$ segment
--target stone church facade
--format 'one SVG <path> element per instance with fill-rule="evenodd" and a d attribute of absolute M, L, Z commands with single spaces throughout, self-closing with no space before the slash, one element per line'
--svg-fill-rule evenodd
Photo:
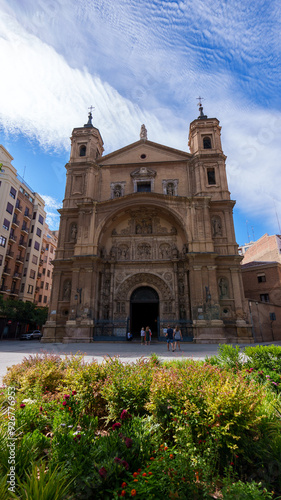
<path fill-rule="evenodd" d="M 228 188 L 224 155 L 221 143 L 221 128 L 217 119 L 207 117 L 200 106 L 200 116 L 189 125 L 189 153 L 148 141 L 145 125 L 141 127 L 140 140 L 104 156 L 102 138 L 98 129 L 93 126 L 91 112 L 87 125 L 73 130 L 71 141 L 71 154 L 67 169 L 66 191 L 61 216 L 58 244 L 54 266 L 51 304 L 42 342 L 89 342 L 95 339 L 124 338 L 128 330 L 138 337 L 141 327 L 149 325 L 155 338 L 163 339 L 162 328 L 168 324 L 180 324 L 185 338 L 197 342 L 253 342 L 249 324 L 240 268 L 241 259 L 236 245 L 232 211 L 235 202 L 231 200 Z"/>

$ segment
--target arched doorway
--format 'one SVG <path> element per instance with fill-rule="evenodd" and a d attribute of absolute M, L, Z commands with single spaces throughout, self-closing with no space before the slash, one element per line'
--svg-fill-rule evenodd
<path fill-rule="evenodd" d="M 135 337 L 136 336 L 140 335 L 140 331 L 142 326 L 144 327 L 149 326 L 155 339 L 158 335 L 157 328 L 157 319 L 159 315 L 159 297 L 157 292 L 152 288 L 147 286 L 143 286 L 138 288 L 132 293 L 130 301 L 130 325 L 131 331 Z"/>

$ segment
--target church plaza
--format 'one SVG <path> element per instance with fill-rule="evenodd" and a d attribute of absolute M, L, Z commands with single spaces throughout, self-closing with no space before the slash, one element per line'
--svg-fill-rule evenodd
<path fill-rule="evenodd" d="M 182 351 L 167 351 L 167 346 L 165 342 L 152 342 L 150 346 L 145 346 L 140 344 L 140 339 L 137 339 L 132 342 L 108 342 L 76 343 L 68 344 L 56 343 L 42 344 L 37 341 L 25 341 L 27 342 L 9 340 L 0 342 L 0 381 L 6 373 L 7 368 L 22 361 L 26 357 L 32 355 L 48 353 L 62 356 L 69 355 L 83 354 L 85 362 L 90 362 L 94 360 L 101 364 L 105 358 L 118 356 L 124 363 L 133 362 L 142 357 L 147 357 L 154 353 L 163 361 L 186 359 L 203 360 L 207 357 L 217 354 L 219 345 L 215 344 L 196 344 L 185 342 L 181 344 Z M 242 348 L 249 344 L 235 344 Z M 276 345 L 281 345 L 281 341 L 271 342 Z M 260 343 L 254 345 L 269 345 L 269 343 Z"/>

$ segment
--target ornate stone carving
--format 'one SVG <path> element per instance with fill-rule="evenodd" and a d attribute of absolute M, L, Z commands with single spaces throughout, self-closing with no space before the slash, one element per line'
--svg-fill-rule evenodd
<path fill-rule="evenodd" d="M 167 301 L 172 304 L 173 300 L 173 295 L 170 287 L 166 284 L 164 280 L 157 276 L 153 274 L 145 273 L 133 274 L 122 283 L 119 286 L 116 290 L 115 295 L 120 301 L 124 300 L 125 301 L 129 299 L 129 293 L 139 285 L 148 286 L 154 286 L 159 294 L 160 299 Z"/>
<path fill-rule="evenodd" d="M 151 247 L 149 244 L 145 243 L 142 243 L 137 246 L 137 259 L 151 259 Z"/>
<path fill-rule="evenodd" d="M 129 249 L 128 245 L 124 244 L 120 245 L 119 244 L 118 249 L 117 256 L 118 260 L 128 260 L 129 258 Z"/>
<path fill-rule="evenodd" d="M 162 259 L 169 259 L 171 255 L 171 248 L 170 244 L 166 243 L 161 243 L 159 247 L 159 258 Z"/>
<path fill-rule="evenodd" d="M 144 124 L 142 124 L 141 127 L 140 135 L 140 139 L 147 139 L 147 130 Z"/>
<path fill-rule="evenodd" d="M 144 217 L 135 220 L 135 230 L 136 234 L 152 234 L 152 221 L 151 217 L 143 218 Z"/>

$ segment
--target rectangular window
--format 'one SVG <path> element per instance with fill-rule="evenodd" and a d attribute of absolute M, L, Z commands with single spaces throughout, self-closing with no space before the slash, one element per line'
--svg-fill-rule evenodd
<path fill-rule="evenodd" d="M 13 213 L 13 208 L 14 208 L 12 204 L 8 202 L 7 205 L 6 211 L 11 214 Z"/>
<path fill-rule="evenodd" d="M 1 236 L 0 237 L 0 246 L 5 247 L 7 239 L 5 237 Z"/>
<path fill-rule="evenodd" d="M 21 284 L 21 288 L 20 291 L 23 292 L 24 292 L 24 290 L 25 284 L 23 284 L 25 283 Z"/>
<path fill-rule="evenodd" d="M 30 260 L 29 259 L 30 254 L 28 252 L 26 255 L 26 261 Z"/>
<path fill-rule="evenodd" d="M 21 186 L 20 188 L 20 192 L 23 194 L 24 194 L 24 190 Z"/>
<path fill-rule="evenodd" d="M 46 290 L 50 289 L 49 288 L 49 284 L 50 283 L 46 282 L 45 287 Z"/>
<path fill-rule="evenodd" d="M 44 222 L 44 219 L 42 215 L 39 214 L 39 218 L 38 219 L 41 224 L 45 223 Z"/>
<path fill-rule="evenodd" d="M 32 239 L 29 239 L 28 247 L 31 247 L 32 241 Z"/>
<path fill-rule="evenodd" d="M 36 218 L 36 216 L 37 212 L 34 212 L 33 215 L 33 220 L 37 219 Z"/>
<path fill-rule="evenodd" d="M 23 277 L 26 277 L 27 269 L 28 268 L 24 268 L 23 275 Z"/>
<path fill-rule="evenodd" d="M 47 303 L 47 296 L 44 296 L 44 303 Z"/>
<path fill-rule="evenodd" d="M 0 264 L 1 266 L 3 261 L 3 257 L 1 254 L 0 256 Z"/>
<path fill-rule="evenodd" d="M 266 276 L 265 275 L 261 275 L 257 277 L 258 281 L 258 283 L 266 282 Z"/>
<path fill-rule="evenodd" d="M 32 264 L 33 262 L 36 266 L 38 262 L 38 257 L 34 255 L 32 257 Z"/>
<path fill-rule="evenodd" d="M 36 233 L 37 236 L 41 237 L 42 231 L 40 228 L 37 228 Z"/>
<path fill-rule="evenodd" d="M 36 270 L 31 269 L 30 272 L 30 277 L 31 279 L 35 279 L 36 272 L 34 271 Z"/>
<path fill-rule="evenodd" d="M 46 268 L 43 268 L 42 273 L 44 276 L 46 273 Z"/>
<path fill-rule="evenodd" d="M 53 253 L 54 251 L 54 249 L 52 245 L 50 248 L 50 253 Z"/>
<path fill-rule="evenodd" d="M 38 302 L 42 302 L 42 295 L 39 295 L 39 297 Z"/>
<path fill-rule="evenodd" d="M 13 187 L 11 187 L 10 191 L 10 195 L 14 200 L 16 196 L 16 189 Z"/>
<path fill-rule="evenodd" d="M 263 302 L 269 302 L 269 296 L 266 292 L 265 294 L 260 294 L 260 300 Z"/>
<path fill-rule="evenodd" d="M 42 290 L 44 286 L 44 282 L 42 281 L 41 281 L 40 287 Z"/>
<path fill-rule="evenodd" d="M 151 192 L 151 183 L 149 182 L 139 182 L 141 183 L 137 183 L 137 192 Z"/>
<path fill-rule="evenodd" d="M 33 285 L 28 285 L 28 288 L 27 293 L 32 294 L 33 292 Z"/>
<path fill-rule="evenodd" d="M 210 185 L 214 185 L 216 184 L 215 173 L 215 169 L 213 168 L 208 168 L 207 170 L 208 184 Z"/>
<path fill-rule="evenodd" d="M 47 277 L 50 277 L 50 270 L 48 270 L 47 273 Z"/>
<path fill-rule="evenodd" d="M 32 225 L 31 228 L 31 233 L 35 232 L 34 231 L 34 225 Z"/>
<path fill-rule="evenodd" d="M 10 221 L 5 218 L 4 217 L 3 227 L 4 229 L 9 230 L 10 222 Z"/>
<path fill-rule="evenodd" d="M 35 240 L 34 246 L 35 250 L 39 251 L 40 247 L 40 244 L 36 241 Z"/>

